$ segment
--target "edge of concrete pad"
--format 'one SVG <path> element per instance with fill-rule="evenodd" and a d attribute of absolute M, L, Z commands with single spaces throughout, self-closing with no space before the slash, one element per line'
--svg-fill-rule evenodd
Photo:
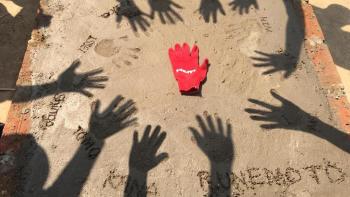
<path fill-rule="evenodd" d="M 314 66 L 313 67 L 318 78 L 319 84 L 326 94 L 330 109 L 331 109 L 341 129 L 345 132 L 350 134 L 350 106 L 345 94 L 341 94 L 343 85 L 328 47 L 324 42 L 324 36 L 312 7 L 312 6 L 304 2 L 302 6 L 302 11 L 304 15 L 305 25 L 305 50 L 308 56 L 311 60 Z M 25 103 L 12 103 L 8 115 L 3 132 L 3 136 L 8 136 L 16 134 L 23 135 L 28 134 L 31 125 L 30 112 L 30 102 Z M 17 176 L 15 171 L 11 171 L 11 170 L 0 176 L 0 194 L 3 196 L 14 196 L 12 195 L 16 190 L 16 184 L 19 177 Z M 18 80 L 16 85 L 31 84 L 31 54 L 34 47 L 29 44 L 25 53 Z M 16 141 L 6 142 L 0 141 L 0 154 L 10 152 L 13 156 L 19 152 L 21 147 L 21 141 Z M 32 35 L 34 35 L 36 30 L 33 30 Z"/>
<path fill-rule="evenodd" d="M 0 196 L 7 197 L 14 196 L 18 187 L 19 180 L 22 178 L 20 172 L 17 172 L 17 163 L 16 165 L 17 157 L 20 153 L 23 140 L 27 135 L 30 129 L 31 124 L 30 113 L 30 102 L 26 103 L 12 103 L 9 111 L 8 116 L 3 129 L 2 135 L 0 141 L 0 161 L 3 165 L 0 169 Z M 31 58 L 30 58 L 33 47 L 28 43 L 27 47 L 16 84 L 18 85 L 31 84 Z M 5 162 L 1 162 L 3 155 Z M 3 173 L 1 168 L 6 169 Z M 1 139 L 5 138 L 8 140 L 1 140 Z M 16 96 L 16 92 L 14 96 Z"/>
<path fill-rule="evenodd" d="M 24 102 L 22 103 L 12 103 L 10 108 L 3 132 L 3 136 L 11 135 L 16 134 L 22 135 L 27 134 L 30 128 L 31 123 L 30 116 L 30 102 Z M 27 49 L 28 50 L 26 50 L 20 71 L 19 76 L 16 83 L 18 87 L 18 85 L 26 85 L 30 84 L 30 86 L 32 81 L 31 78 L 31 56 L 30 58 L 33 48 L 29 43 Z M 16 92 L 14 96 L 15 98 L 16 96 Z M 33 32 L 36 31 L 35 29 Z M 3 148 L 1 145 L 0 147 Z"/>
<path fill-rule="evenodd" d="M 342 83 L 341 79 L 328 47 L 324 42 L 325 38 L 318 21 L 316 16 L 311 5 L 303 2 L 302 11 L 304 15 L 305 25 L 305 50 L 308 56 L 311 60 L 313 64 L 314 69 L 318 78 L 319 84 L 326 94 L 328 103 L 330 108 L 339 124 L 340 128 L 346 133 L 350 134 L 350 106 L 347 98 L 344 92 L 344 87 Z"/>

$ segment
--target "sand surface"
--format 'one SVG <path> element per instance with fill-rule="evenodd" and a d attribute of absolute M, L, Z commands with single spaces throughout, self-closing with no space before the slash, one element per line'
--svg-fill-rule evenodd
<path fill-rule="evenodd" d="M 145 177 L 145 172 L 136 167 L 149 164 L 149 160 L 142 160 L 142 151 L 129 160 L 133 140 L 134 130 L 138 130 L 140 139 L 146 125 L 160 125 L 167 135 L 157 153 L 167 153 L 168 157 L 147 171 L 147 196 L 182 196 L 191 197 L 208 195 L 209 174 L 223 174 L 227 186 L 220 189 L 212 189 L 220 196 L 228 191 L 233 196 L 289 196 L 293 197 L 328 196 L 347 197 L 350 191 L 350 167 L 348 147 L 331 137 L 342 136 L 342 131 L 337 130 L 326 100 L 326 96 L 337 96 L 337 92 L 328 92 L 319 88 L 312 67 L 303 50 L 303 32 L 295 10 L 299 5 L 280 0 L 260 1 L 258 9 L 251 6 L 248 13 L 232 10 L 229 1 L 202 1 L 204 7 L 200 12 L 200 1 L 175 0 L 177 6 L 166 0 L 150 4 L 145 0 L 138 0 L 136 6 L 146 14 L 152 14 L 151 5 L 156 11 L 153 19 L 146 16 L 129 20 L 124 17 L 119 23 L 115 7 L 120 4 L 113 0 L 95 1 L 72 0 L 48 1 L 45 12 L 53 16 L 50 26 L 39 29 L 45 38 L 32 55 L 32 76 L 34 88 L 32 93 L 37 99 L 32 101 L 30 112 L 33 124 L 31 131 L 38 146 L 33 148 L 24 174 L 22 191 L 18 191 L 19 196 L 74 196 L 78 193 L 82 196 L 122 196 L 127 183 L 132 184 L 126 177 Z M 117 95 L 133 100 L 137 109 L 137 123 L 110 136 L 102 143 L 93 136 L 94 145 L 81 143 L 84 132 L 93 129 L 89 125 L 92 103 L 97 99 L 101 101 L 101 112 L 106 109 Z M 202 85 L 201 96 L 184 96 L 179 93 L 168 56 L 168 48 L 183 42 L 197 44 L 200 50 L 200 63 L 207 57 L 210 63 L 206 82 Z M 41 85 L 53 83 L 76 59 L 80 59 L 81 64 L 76 73 L 84 73 L 100 67 L 104 70 L 99 76 L 109 76 L 105 89 L 89 89 L 94 96 L 89 98 L 79 93 L 65 91 L 53 94 L 51 89 Z M 189 127 L 194 127 L 201 133 L 195 115 L 203 117 L 210 115 L 221 119 L 225 128 L 227 124 L 232 124 L 232 135 L 220 135 L 219 131 L 199 146 Z M 265 64 L 266 58 L 255 51 L 274 54 L 273 63 L 289 62 L 268 73 L 265 72 L 274 67 L 255 67 L 256 63 Z M 250 118 L 251 109 L 267 110 L 268 104 L 273 105 L 271 113 L 260 112 L 268 122 L 257 121 Z M 102 135 L 113 126 L 102 123 L 94 131 Z M 207 23 L 201 13 L 205 14 L 217 11 L 217 22 L 211 14 Z M 142 191 L 142 186 L 134 184 L 127 193 Z M 271 90 L 285 98 L 282 103 L 272 96 Z M 275 129 L 262 128 L 261 124 L 277 124 Z M 97 158 L 91 158 L 93 148 L 101 151 Z M 136 32 L 131 23 L 142 21 L 143 27 L 136 25 Z M 208 150 L 208 156 L 214 153 L 214 157 L 207 157 L 203 150 Z M 221 6 L 225 13 L 221 13 L 215 6 Z M 79 79 L 75 79 L 74 84 L 79 87 Z M 169 12 L 168 5 L 174 10 Z M 296 59 L 297 64 L 290 65 Z M 251 57 L 264 58 L 255 60 Z M 157 10 L 164 13 L 159 15 Z"/>

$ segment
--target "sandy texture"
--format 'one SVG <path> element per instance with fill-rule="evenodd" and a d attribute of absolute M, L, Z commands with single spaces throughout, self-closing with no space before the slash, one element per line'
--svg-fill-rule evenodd
<path fill-rule="evenodd" d="M 39 85 L 54 81 L 78 58 L 82 61 L 77 73 L 87 72 L 101 66 L 109 78 L 105 89 L 92 89 L 94 97 L 90 98 L 74 92 L 61 92 L 32 101 L 31 115 L 33 123 L 31 132 L 35 137 L 39 146 L 33 149 L 23 182 L 23 193 L 27 196 L 53 195 L 68 196 L 78 193 L 82 196 L 123 196 L 129 174 L 136 177 L 145 176 L 140 167 L 149 160 L 136 160 L 143 154 L 131 152 L 134 129 L 138 130 L 140 139 L 146 125 L 160 125 L 167 135 L 158 152 L 166 152 L 169 156 L 147 173 L 147 196 L 205 196 L 208 192 L 209 173 L 222 173 L 231 184 L 213 191 L 223 194 L 229 190 L 232 196 L 348 196 L 350 189 L 350 179 L 349 146 L 335 138 L 344 135 L 337 128 L 324 97 L 326 92 L 318 87 L 310 64 L 303 51 L 303 31 L 294 10 L 299 7 L 289 1 L 259 1 L 259 9 L 249 9 L 249 14 L 231 9 L 228 1 L 220 1 L 225 14 L 220 13 L 218 1 L 202 1 L 202 10 L 199 1 L 176 0 L 177 5 L 157 1 L 151 2 L 140 0 L 136 4 L 143 13 L 151 14 L 152 10 L 167 11 L 169 6 L 174 10 L 160 15 L 156 11 L 153 19 L 146 16 L 139 18 L 140 11 L 117 9 L 115 0 L 97 1 L 48 1 L 48 11 L 53 17 L 50 26 L 41 30 L 45 36 L 44 44 L 38 47 L 32 58 L 34 94 L 53 92 Z M 177 42 L 186 42 L 199 45 L 201 63 L 206 56 L 210 63 L 207 79 L 202 88 L 201 96 L 182 96 L 178 91 L 167 53 Z M 102 142 L 86 145 L 86 141 L 82 144 L 85 131 L 105 132 L 109 125 L 101 125 L 93 129 L 89 128 L 90 106 L 94 100 L 100 99 L 104 110 L 118 94 L 133 100 L 138 110 L 136 114 L 138 124 L 126 128 Z M 201 133 L 195 115 L 204 117 L 209 114 L 220 118 L 225 127 L 229 122 L 232 126 L 232 135 L 216 135 L 207 138 L 209 143 L 195 143 L 202 138 L 195 138 L 188 127 L 194 127 Z M 251 120 L 249 112 L 264 115 L 277 129 L 261 128 L 261 124 L 270 123 Z M 269 57 L 255 51 L 273 54 L 274 67 L 265 67 Z M 253 110 L 271 106 L 258 101 L 263 101 L 274 106 L 271 113 L 259 112 Z M 91 158 L 93 147 L 101 147 L 101 152 L 97 158 Z M 204 17 L 212 10 L 217 11 L 217 22 L 213 23 L 213 17 Z M 287 99 L 279 101 L 271 95 L 270 89 Z M 134 186 L 128 192 L 133 194 L 143 188 Z M 118 18 L 117 11 L 132 18 Z M 225 176 L 232 171 L 230 180 Z M 143 24 L 132 27 L 133 22 Z M 138 156 L 129 158 L 129 154 Z M 215 136 L 222 140 L 215 141 Z M 201 150 L 207 151 L 208 157 Z M 331 93 L 326 96 L 337 96 Z M 261 64 L 257 68 L 254 63 Z M 271 68 L 277 68 L 266 73 Z"/>
<path fill-rule="evenodd" d="M 349 65 L 350 57 L 344 54 L 350 54 L 350 49 L 349 45 L 350 41 L 350 2 L 344 0 L 324 1 L 326 0 L 316 1 L 313 0 L 309 2 L 314 6 L 315 13 L 318 20 L 321 26 L 322 30 L 325 35 L 325 41 L 330 49 L 333 58 L 340 76 L 344 85 L 345 91 L 349 99 L 350 96 L 350 63 Z"/>

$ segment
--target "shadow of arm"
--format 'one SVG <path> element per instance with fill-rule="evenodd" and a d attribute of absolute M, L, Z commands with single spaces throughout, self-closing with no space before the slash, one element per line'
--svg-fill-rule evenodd
<path fill-rule="evenodd" d="M 138 132 L 135 131 L 133 138 L 133 142 L 132 147 L 129 158 L 129 173 L 126 186 L 124 190 L 124 197 L 133 197 L 131 196 L 146 197 L 147 195 L 147 176 L 149 171 L 154 168 L 161 163 L 164 159 L 168 158 L 168 153 L 163 153 L 157 154 L 160 147 L 166 137 L 166 132 L 162 132 L 160 126 L 157 126 L 151 133 L 151 127 L 149 124 L 146 128 L 142 138 L 141 138 L 139 142 L 138 136 Z"/>
<path fill-rule="evenodd" d="M 346 152 L 349 153 L 350 153 L 350 135 L 344 132 L 343 132 L 336 128 L 330 125 L 325 123 L 320 120 L 315 118 L 317 123 L 317 127 L 316 131 L 313 131 L 312 134 L 329 142 Z"/>
<path fill-rule="evenodd" d="M 259 106 L 264 109 L 255 109 L 249 108 L 244 110 L 250 114 L 250 118 L 257 121 L 262 121 L 266 123 L 260 125 L 261 128 L 268 129 L 286 129 L 290 130 L 299 131 L 312 134 L 329 142 L 348 153 L 350 153 L 350 136 L 336 128 L 324 122 L 318 118 L 306 112 L 292 102 L 281 96 L 274 90 L 270 90 L 273 97 L 281 102 L 282 106 L 275 106 L 265 102 L 259 100 L 253 99 L 249 99 L 250 102 Z"/>
<path fill-rule="evenodd" d="M 17 86 L 16 91 L 15 97 L 13 98 L 13 102 L 18 103 L 22 102 L 26 102 L 38 99 L 47 96 L 60 93 L 67 92 L 76 92 L 88 97 L 92 97 L 94 95 L 86 89 L 101 89 L 105 88 L 104 82 L 108 81 L 108 77 L 104 76 L 96 76 L 104 71 L 100 68 L 99 68 L 80 74 L 76 73 L 76 69 L 80 66 L 81 62 L 79 60 L 75 60 L 64 72 L 60 74 L 57 80 L 53 82 L 40 85 L 28 86 Z"/>
<path fill-rule="evenodd" d="M 96 161 L 99 153 L 103 147 L 104 142 L 99 142 L 97 147 L 95 143 L 95 146 L 89 149 L 88 148 L 88 144 L 92 143 L 91 137 L 87 136 L 81 143 L 78 149 L 75 153 L 72 159 L 68 164 L 55 182 L 47 191 L 48 196 L 79 196 L 88 177 L 92 168 Z"/>
<path fill-rule="evenodd" d="M 234 148 L 232 136 L 232 126 L 228 121 L 225 128 L 222 120 L 218 117 L 216 117 L 216 125 L 213 120 L 212 116 L 207 116 L 206 121 L 200 116 L 196 117 L 202 132 L 200 132 L 196 129 L 192 127 L 189 128 L 193 135 L 198 146 L 205 154 L 208 158 L 210 162 L 210 180 L 208 183 L 208 196 L 231 196 L 231 181 L 230 176 L 232 169 L 232 164 L 234 157 Z"/>
<path fill-rule="evenodd" d="M 132 117 L 132 116 L 136 111 L 135 103 L 130 99 L 123 104 L 120 103 L 125 99 L 121 96 L 117 96 L 111 103 L 103 113 L 99 113 L 100 105 L 100 101 L 93 102 L 91 106 L 92 110 L 89 123 L 89 131 L 87 132 L 80 127 L 74 134 L 80 143 L 80 145 L 78 149 L 59 177 L 55 182 L 48 190 L 49 196 L 79 196 L 92 168 L 94 165 L 103 147 L 105 139 L 106 139 L 127 127 L 133 125 L 137 119 Z"/>

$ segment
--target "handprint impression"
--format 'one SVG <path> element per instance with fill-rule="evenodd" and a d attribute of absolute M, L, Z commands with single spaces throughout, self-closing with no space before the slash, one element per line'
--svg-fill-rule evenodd
<path fill-rule="evenodd" d="M 94 50 L 97 54 L 103 57 L 110 58 L 108 57 L 113 57 L 112 62 L 117 68 L 121 68 L 127 66 L 127 67 L 132 66 L 132 64 L 139 59 L 140 54 L 142 50 L 141 48 L 137 47 L 126 47 L 128 39 L 128 36 L 121 36 L 118 41 L 116 41 L 112 39 L 104 39 L 98 42 L 95 47 Z"/>

